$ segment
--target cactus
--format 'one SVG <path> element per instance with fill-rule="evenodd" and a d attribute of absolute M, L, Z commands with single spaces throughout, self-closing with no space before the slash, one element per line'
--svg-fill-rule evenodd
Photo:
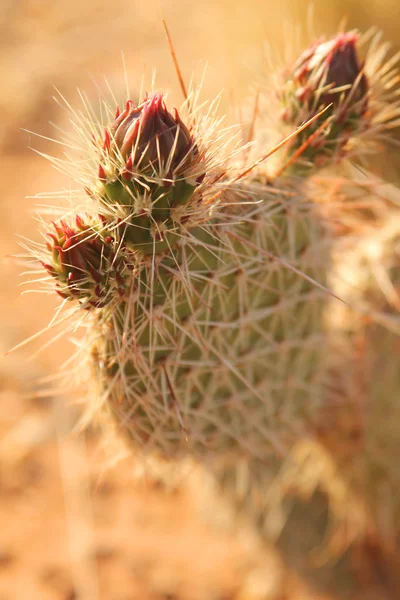
<path fill-rule="evenodd" d="M 190 453 L 207 462 L 223 453 L 237 452 L 266 459 L 286 453 L 293 440 L 307 431 L 308 424 L 319 403 L 323 375 L 322 310 L 328 294 L 323 288 L 329 262 L 329 242 L 323 237 L 313 204 L 303 192 L 302 183 L 285 177 L 271 184 L 259 164 L 240 171 L 232 156 L 237 150 L 225 133 L 193 107 L 192 97 L 183 105 L 184 118 L 170 112 L 161 93 L 148 95 L 136 106 L 129 100 L 104 130 L 88 122 L 85 132 L 80 117 L 78 127 L 91 154 L 79 163 L 94 166 L 80 177 L 87 196 L 76 214 L 56 220 L 44 248 L 36 253 L 65 303 L 77 299 L 76 316 L 85 308 L 86 337 L 82 346 L 89 368 L 91 410 L 112 416 L 118 429 L 136 451 L 153 452 L 168 458 L 180 458 Z"/>
<path fill-rule="evenodd" d="M 268 545 L 273 541 L 284 553 L 287 560 L 318 585 L 324 561 L 329 561 L 331 573 L 335 572 L 336 583 L 325 588 L 340 594 L 355 594 L 361 589 L 357 577 L 349 578 L 352 562 L 357 561 L 376 578 L 383 597 L 398 595 L 400 583 L 396 577 L 397 562 L 388 550 L 388 540 L 392 550 L 398 545 L 399 483 L 395 449 L 398 442 L 396 425 L 398 414 L 398 365 L 394 355 L 398 346 L 398 323 L 387 315 L 389 304 L 396 307 L 399 299 L 391 283 L 395 259 L 394 243 L 399 232 L 398 191 L 368 173 L 360 184 L 360 169 L 351 168 L 351 161 L 366 149 L 359 146 L 368 138 L 372 146 L 386 137 L 384 124 L 386 119 L 387 131 L 398 122 L 399 106 L 390 82 L 394 84 L 393 61 L 384 66 L 370 56 L 364 68 L 370 75 L 363 83 L 364 108 L 358 112 L 356 124 L 346 136 L 336 127 L 321 128 L 322 115 L 312 126 L 317 129 L 311 135 L 304 132 L 293 140 L 287 152 L 287 165 L 294 176 L 308 176 L 307 193 L 318 206 L 319 217 L 332 234 L 334 263 L 328 276 L 329 287 L 352 308 L 334 299 L 326 302 L 325 319 L 329 332 L 329 374 L 323 396 L 321 416 L 316 419 L 316 439 L 298 442 L 285 462 L 277 467 L 278 476 L 274 481 L 265 465 L 254 457 L 245 464 L 226 463 L 217 474 L 228 496 L 236 498 L 236 506 L 252 520 Z M 308 524 L 308 545 L 298 543 L 306 519 Z M 378 267 L 382 255 L 391 266 L 391 276 Z M 345 95 L 338 104 L 332 103 L 330 120 L 334 123 L 337 107 L 347 99 Z M 301 104 L 303 119 L 312 116 L 309 103 Z M 366 379 L 363 389 L 359 388 L 360 370 Z M 381 94 L 384 79 L 387 84 L 386 101 Z M 354 86 L 366 75 L 360 71 Z M 315 172 L 317 166 L 326 167 L 322 173 Z M 385 421 L 386 413 L 392 420 L 389 426 Z M 393 329 L 385 332 L 380 323 Z M 323 143 L 313 144 L 319 135 Z M 316 521 L 313 514 L 325 515 Z M 335 568 L 331 562 L 340 559 Z M 351 62 L 355 65 L 352 47 Z M 360 357 L 361 344 L 365 353 Z M 315 110 L 325 107 L 322 102 Z M 328 187 L 329 195 L 322 189 Z"/>
<path fill-rule="evenodd" d="M 264 132 L 256 132 L 258 159 L 241 169 L 235 160 L 240 151 L 213 114 L 213 105 L 203 113 L 196 105 L 195 94 L 188 96 L 180 111 L 170 112 L 162 94 L 153 93 L 137 103 L 128 100 L 122 113 L 118 107 L 104 128 L 79 114 L 76 128 L 89 152 L 75 161 L 86 168 L 75 177 L 86 190 L 86 199 L 75 212 L 55 222 L 48 242 L 34 253 L 45 268 L 50 282 L 66 303 L 76 300 L 75 318 L 87 328 L 78 361 L 88 364 L 89 417 L 110 418 L 132 451 L 154 454 L 170 461 L 192 455 L 213 471 L 235 504 L 260 528 L 268 512 L 266 489 L 293 447 L 315 436 L 315 426 L 328 393 L 332 374 L 332 329 L 326 326 L 326 314 L 333 309 L 326 286 L 331 269 L 332 244 L 338 245 L 337 231 L 326 226 L 328 220 L 343 228 L 342 215 L 324 211 L 310 187 L 317 167 L 334 168 L 339 160 L 354 158 L 381 140 L 399 116 L 393 101 L 393 63 L 383 66 L 370 54 L 362 66 L 354 48 L 358 37 L 353 31 L 313 45 L 284 75 L 284 83 L 278 96 L 286 111 L 279 123 L 282 133 L 310 120 L 286 140 L 273 178 L 264 165 L 265 149 L 259 146 Z M 249 484 L 242 495 L 237 493 L 236 474 L 244 460 Z M 352 337 L 345 335 L 343 356 L 355 357 Z"/>
<path fill-rule="evenodd" d="M 315 165 L 325 167 L 324 171 L 312 174 L 308 191 L 319 207 L 319 216 L 334 236 L 331 268 L 327 285 L 346 303 L 328 302 L 325 319 L 329 334 L 330 383 L 325 392 L 321 415 L 317 421 L 317 443 L 297 445 L 275 484 L 279 508 L 279 520 L 284 530 L 275 533 L 286 545 L 285 552 L 299 555 L 299 548 L 290 537 L 300 524 L 295 517 L 300 498 L 306 498 L 309 503 L 301 518 L 309 518 L 323 507 L 330 518 L 318 532 L 320 540 L 329 541 L 328 556 L 342 556 L 345 548 L 351 546 L 350 561 L 361 551 L 363 568 L 379 579 L 379 597 L 397 597 L 400 587 L 397 574 L 399 502 L 399 475 L 396 459 L 399 381 L 396 354 L 399 330 L 395 312 L 399 309 L 396 289 L 397 249 L 400 220 L 398 190 L 370 173 L 363 167 L 352 168 L 351 161 L 358 162 L 365 149 L 382 148 L 381 141 L 389 139 L 389 131 L 398 124 L 399 108 L 396 92 L 396 56 L 385 64 L 383 57 L 385 49 L 373 43 L 363 68 L 358 74 L 352 88 L 341 92 L 342 99 L 337 103 L 331 97 L 332 129 L 325 129 L 321 145 L 311 146 L 309 164 L 301 164 L 304 173 Z M 334 128 L 338 107 L 342 102 L 347 106 L 358 97 L 356 117 L 345 136 L 337 129 L 333 143 L 330 137 Z M 263 511 L 270 531 L 276 514 L 267 503 Z M 356 74 L 358 62 L 352 48 L 349 73 Z M 308 61 L 313 53 L 309 51 L 309 58 L 301 57 L 308 76 Z M 296 138 L 288 153 L 296 154 Z M 301 105 L 302 110 L 309 111 L 309 102 Z M 318 96 L 324 98 L 324 88 L 318 90 Z M 336 581 L 346 580 L 338 573 Z M 325 53 L 318 51 L 319 61 Z M 363 108 L 359 103 L 365 95 Z M 328 80 L 331 75 L 325 65 Z M 293 164 L 299 173 L 299 163 Z M 325 499 L 321 504 L 321 492 Z"/>
<path fill-rule="evenodd" d="M 358 314 L 348 307 L 332 313 L 329 323 L 334 332 L 332 343 L 342 349 L 342 354 L 332 361 L 336 373 L 343 372 L 340 387 L 333 390 L 333 397 L 327 405 L 323 425 L 326 435 L 327 421 L 337 423 L 337 436 L 325 435 L 324 441 L 334 454 L 344 477 L 364 500 L 382 540 L 394 548 L 399 545 L 400 500 L 398 492 L 400 483 L 396 452 L 399 442 L 398 420 L 400 415 L 399 394 L 400 390 L 399 363 L 399 269 L 400 201 L 398 189 L 371 176 L 356 182 L 343 180 L 331 196 L 342 193 L 345 188 L 348 200 L 363 197 L 364 226 L 356 238 L 353 234 L 341 238 L 331 276 L 332 284 L 349 303 L 363 310 Z M 349 449 L 345 456 L 338 449 L 338 439 L 340 445 Z M 342 265 L 345 255 L 347 266 Z M 347 429 L 343 427 L 343 422 L 347 422 Z"/>

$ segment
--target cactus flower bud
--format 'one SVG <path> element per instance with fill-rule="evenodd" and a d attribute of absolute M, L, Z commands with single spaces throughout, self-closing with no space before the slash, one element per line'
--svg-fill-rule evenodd
<path fill-rule="evenodd" d="M 130 179 L 130 171 L 137 168 L 142 174 L 155 175 L 166 169 L 170 178 L 182 171 L 196 160 L 196 149 L 189 131 L 180 118 L 176 108 L 173 115 L 167 110 L 161 94 L 156 93 L 139 106 L 135 108 L 131 101 L 127 102 L 124 112 L 117 117 L 111 127 L 111 138 L 125 163 L 124 178 Z"/>
<path fill-rule="evenodd" d="M 115 120 L 106 131 L 102 145 L 98 177 L 97 197 L 100 193 L 103 206 L 116 211 L 126 225 L 124 232 L 124 242 L 133 247 L 147 253 L 159 248 L 164 248 L 162 241 L 175 227 L 172 216 L 171 209 L 188 204 L 196 189 L 201 183 L 205 175 L 204 159 L 192 134 L 182 121 L 176 109 L 171 114 L 166 107 L 162 94 L 156 93 L 146 98 L 142 104 L 135 106 L 129 99 L 122 114 L 117 108 Z M 125 213 L 121 214 L 120 207 L 125 207 Z"/>
<path fill-rule="evenodd" d="M 300 87 L 298 92 L 307 101 L 311 100 L 311 104 L 316 104 L 315 108 L 322 108 L 332 103 L 334 108 L 340 105 L 345 100 L 349 110 L 354 110 L 362 115 L 367 107 L 368 84 L 367 79 L 360 66 L 355 46 L 358 39 L 357 33 L 352 32 L 339 35 L 330 41 L 314 45 L 301 56 L 294 69 L 294 78 Z"/>
<path fill-rule="evenodd" d="M 82 218 L 76 216 L 74 226 L 68 225 L 63 219 L 58 223 L 53 223 L 55 233 L 46 234 L 50 240 L 46 244 L 46 248 L 51 254 L 50 262 L 42 262 L 45 269 L 57 281 L 56 290 L 61 297 L 68 299 L 76 299 L 85 304 L 85 308 L 96 307 L 102 307 L 112 300 L 111 288 L 117 288 L 119 292 L 123 294 L 124 278 L 123 274 L 124 264 L 121 257 L 116 255 L 114 248 L 114 240 L 109 236 L 102 237 L 94 226 L 85 223 Z"/>
<path fill-rule="evenodd" d="M 285 75 L 286 81 L 278 95 L 284 105 L 283 120 L 291 126 L 298 126 L 316 115 L 325 108 L 329 107 L 327 111 L 309 127 L 296 137 L 290 150 L 291 154 L 304 145 L 306 147 L 300 158 L 310 164 L 324 165 L 330 158 L 342 156 L 346 151 L 346 146 L 350 138 L 369 125 L 366 116 L 368 106 L 369 84 L 357 55 L 356 46 L 358 35 L 354 31 L 340 34 L 327 42 L 315 43 L 303 53 L 292 68 Z M 327 118 L 330 118 L 329 126 L 319 134 L 313 135 Z M 311 143 L 307 146 L 307 139 L 311 138 Z"/>

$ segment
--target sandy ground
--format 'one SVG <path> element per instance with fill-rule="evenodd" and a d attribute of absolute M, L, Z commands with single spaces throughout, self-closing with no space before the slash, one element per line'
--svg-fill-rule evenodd
<path fill-rule="evenodd" d="M 80 409 L 70 406 L 70 399 L 59 393 L 43 398 L 37 397 L 38 380 L 53 374 L 72 351 L 69 342 L 61 339 L 38 354 L 39 347 L 51 337 L 47 334 L 0 361 L 0 600 L 313 600 L 334 598 L 316 594 L 284 566 L 275 551 L 260 551 L 255 540 L 211 524 L 201 514 L 194 490 L 190 486 L 170 494 L 156 482 L 137 480 L 130 460 L 105 470 L 100 434 L 93 430 L 82 436 L 72 432 Z M 145 67 L 148 73 L 156 65 L 158 85 L 170 89 L 172 99 L 178 103 L 180 92 L 161 26 L 161 17 L 167 18 L 185 78 L 193 72 L 200 77 L 208 60 L 205 93 L 211 96 L 226 88 L 220 111 L 241 104 L 256 73 L 266 68 L 266 42 L 281 50 L 293 43 L 281 24 L 286 20 L 305 24 L 307 14 L 302 0 L 230 2 L 222 0 L 190 3 L 179 0 L 145 2 L 53 0 L 0 0 L 0 154 L 1 233 L 0 238 L 0 352 L 5 352 L 47 326 L 58 301 L 53 297 L 33 294 L 21 295 L 21 266 L 9 256 L 19 251 L 17 235 L 37 239 L 33 210 L 37 193 L 54 191 L 70 184 L 41 157 L 30 151 L 29 146 L 46 153 L 57 153 L 57 147 L 45 139 L 34 137 L 24 129 L 57 138 L 57 125 L 68 129 L 67 117 L 53 100 L 54 86 L 74 104 L 78 102 L 76 87 L 80 86 L 95 100 L 99 87 L 105 91 L 104 74 L 117 94 L 123 85 L 123 55 L 134 89 Z M 345 9 L 351 26 L 381 25 L 389 39 L 397 39 L 399 24 L 389 17 L 397 7 L 397 0 L 371 1 L 362 2 L 315 2 L 315 30 L 333 33 Z M 298 37 L 306 39 L 306 30 Z"/>

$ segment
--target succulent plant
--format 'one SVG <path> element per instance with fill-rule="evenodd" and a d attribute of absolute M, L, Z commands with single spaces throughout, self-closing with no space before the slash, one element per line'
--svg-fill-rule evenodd
<path fill-rule="evenodd" d="M 292 130 L 309 120 L 313 121 L 288 139 L 274 177 L 265 171 L 262 132 L 254 128 L 256 160 L 244 166 L 234 161 L 240 150 L 209 109 L 204 113 L 194 106 L 193 95 L 187 98 L 180 113 L 168 111 L 163 95 L 155 92 L 136 104 L 128 100 L 122 113 L 117 106 L 114 119 L 104 128 L 79 116 L 77 129 L 91 153 L 75 162 L 86 169 L 77 178 L 88 194 L 82 205 L 88 217 L 57 221 L 44 250 L 39 255 L 51 281 L 64 299 L 78 299 L 77 314 L 85 307 L 86 334 L 78 361 L 89 363 L 88 384 L 91 401 L 87 414 L 110 418 L 133 452 L 151 453 L 171 461 L 192 455 L 216 473 L 222 485 L 244 460 L 249 474 L 245 496 L 230 492 L 231 501 L 252 517 L 258 529 L 266 516 L 265 490 L 290 452 L 315 437 L 321 410 L 336 375 L 348 368 L 353 382 L 354 341 L 347 331 L 343 338 L 344 351 L 336 358 L 332 330 L 326 323 L 334 312 L 325 283 L 333 281 L 331 260 L 345 231 L 363 229 L 365 216 L 372 220 L 382 205 L 380 201 L 356 214 L 353 222 L 315 198 L 314 167 L 333 167 L 341 159 L 359 156 L 368 146 L 365 140 L 379 141 L 400 115 L 393 93 L 393 65 L 383 66 L 369 56 L 362 66 L 356 52 L 357 34 L 350 32 L 311 46 L 286 72 L 279 99 L 284 108 L 284 125 Z M 360 240 L 357 232 L 353 243 L 358 247 Z M 335 283 L 334 294 L 343 290 Z"/>
<path fill-rule="evenodd" d="M 104 132 L 99 128 L 90 147 L 91 157 L 80 162 L 98 166 L 83 182 L 88 196 L 82 208 L 93 217 L 90 226 L 78 217 L 73 227 L 60 220 L 45 251 L 51 255 L 45 267 L 63 297 L 78 298 L 92 313 L 85 321 L 88 332 L 83 348 L 92 361 L 90 381 L 92 395 L 104 413 L 111 414 L 118 429 L 136 451 L 155 452 L 169 458 L 180 458 L 190 453 L 207 462 L 222 453 L 255 454 L 265 459 L 287 452 L 296 437 L 307 434 L 308 424 L 320 401 L 324 364 L 322 314 L 327 295 L 324 285 L 329 263 L 329 240 L 324 237 L 314 206 L 299 183 L 285 177 L 270 184 L 258 163 L 239 169 L 224 148 L 234 146 L 220 129 L 186 102 L 187 116 L 183 119 L 167 110 L 162 94 L 154 93 L 135 106 L 129 101 Z"/>

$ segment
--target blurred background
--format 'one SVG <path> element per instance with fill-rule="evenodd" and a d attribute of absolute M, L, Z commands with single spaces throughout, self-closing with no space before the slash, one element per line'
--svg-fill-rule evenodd
<path fill-rule="evenodd" d="M 233 539 L 228 532 L 205 528 L 191 489 L 168 494 L 153 482 L 138 482 L 128 460 L 106 470 L 101 444 L 95 431 L 79 436 L 73 431 L 79 409 L 69 405 L 69 398 L 50 393 L 45 399 L 37 395 L 38 380 L 53 374 L 73 350 L 68 340 L 59 340 L 39 351 L 50 336 L 45 334 L 0 360 L 0 600 L 163 600 L 269 600 L 329 598 L 311 591 L 293 574 L 286 571 L 273 551 L 266 557 L 254 552 L 254 541 Z M 245 0 L 205 0 L 196 3 L 183 0 L 85 0 L 0 0 L 0 191 L 1 213 L 0 257 L 0 352 L 5 352 L 48 325 L 58 301 L 51 296 L 21 293 L 21 266 L 10 256 L 19 252 L 18 235 L 37 239 L 34 195 L 69 187 L 67 179 L 30 148 L 56 156 L 61 149 L 46 138 L 58 138 L 58 128 L 69 131 L 68 116 L 54 100 L 55 88 L 74 106 L 79 106 L 78 87 L 94 102 L 106 87 L 105 76 L 118 97 L 123 92 L 125 63 L 132 89 L 138 87 L 143 73 L 157 69 L 157 87 L 168 90 L 173 103 L 181 103 L 181 94 L 161 23 L 166 18 L 185 80 L 201 78 L 206 67 L 204 97 L 211 98 L 224 89 L 220 110 L 234 112 L 245 101 L 255 76 L 267 68 L 271 48 L 279 54 L 294 44 L 306 45 L 313 35 L 333 35 L 344 18 L 348 27 L 364 31 L 372 26 L 382 29 L 385 39 L 393 43 L 391 54 L 400 49 L 400 12 L 398 0 L 316 0 L 310 5 L 304 0 Z M 262 587 L 253 583 L 250 574 L 262 564 L 267 573 Z"/>

